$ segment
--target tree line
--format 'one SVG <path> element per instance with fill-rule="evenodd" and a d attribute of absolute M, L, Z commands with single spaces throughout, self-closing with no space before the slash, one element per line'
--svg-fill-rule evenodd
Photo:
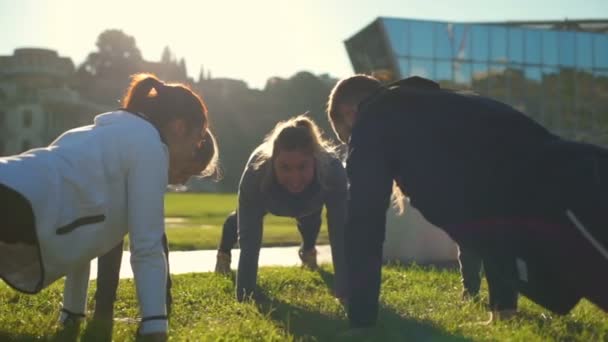
<path fill-rule="evenodd" d="M 262 142 L 264 136 L 278 121 L 306 112 L 323 128 L 328 138 L 334 138 L 325 115 L 325 107 L 328 95 L 337 80 L 326 74 L 316 75 L 305 71 L 299 72 L 288 78 L 270 77 L 262 90 L 250 89 L 246 83 L 240 80 L 217 78 L 213 78 L 210 72 L 201 69 L 197 80 L 188 76 L 185 59 L 176 58 L 168 46 L 164 49 L 158 62 L 144 60 L 134 38 L 119 30 L 111 29 L 101 33 L 96 41 L 97 50 L 90 53 L 82 64 L 78 66 L 75 75 L 75 87 L 86 100 L 102 105 L 110 110 L 120 107 L 119 101 L 129 81 L 127 76 L 139 72 L 151 72 L 166 81 L 186 83 L 202 96 L 210 112 L 212 129 L 218 138 L 223 176 L 218 185 L 220 191 L 233 192 L 237 190 L 238 182 L 244 166 L 251 151 Z"/>

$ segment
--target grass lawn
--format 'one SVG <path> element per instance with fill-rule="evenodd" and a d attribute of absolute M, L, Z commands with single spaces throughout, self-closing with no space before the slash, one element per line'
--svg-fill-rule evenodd
<path fill-rule="evenodd" d="M 571 314 L 561 317 L 543 310 L 525 299 L 520 299 L 520 313 L 518 318 L 488 326 L 476 323 L 486 320 L 488 316 L 482 304 L 461 301 L 459 276 L 456 270 L 440 270 L 415 266 L 404 267 L 388 266 L 383 271 L 382 302 L 379 327 L 360 335 L 341 337 L 347 328 L 344 311 L 328 292 L 328 284 L 332 284 L 333 276 L 329 267 L 317 272 L 306 271 L 299 268 L 261 268 L 258 284 L 269 300 L 259 303 L 237 303 L 233 298 L 233 284 L 232 279 L 209 273 L 174 276 L 174 310 L 170 325 L 170 341 L 222 341 L 243 340 L 266 341 L 333 341 L 337 340 L 360 341 L 497 341 L 608 341 L 608 316 L 587 302 L 581 302 Z M 69 340 L 70 332 L 59 331 L 56 320 L 61 298 L 62 283 L 58 282 L 37 296 L 22 295 L 10 290 L 4 283 L 0 283 L 0 340 Z M 121 280 L 115 316 L 125 318 L 137 318 L 137 308 L 132 280 Z M 90 321 L 76 334 L 84 341 L 107 340 L 107 330 Z M 111 335 L 114 341 L 133 340 L 137 325 L 123 321 L 115 321 Z M 487 291 L 485 286 L 482 290 L 483 299 L 487 302 Z"/>
<path fill-rule="evenodd" d="M 237 194 L 208 194 L 186 193 L 167 193 L 165 200 L 165 215 L 169 220 L 166 224 L 170 250 L 184 250 L 217 249 L 221 235 L 221 229 L 225 219 L 237 206 Z M 270 214 L 265 217 L 263 241 L 263 246 L 296 246 L 302 242 L 294 219 L 285 217 L 278 217 Z M 317 242 L 321 244 L 328 244 L 328 236 L 324 216 L 323 223 Z M 174 222 L 176 217 L 181 222 Z"/>

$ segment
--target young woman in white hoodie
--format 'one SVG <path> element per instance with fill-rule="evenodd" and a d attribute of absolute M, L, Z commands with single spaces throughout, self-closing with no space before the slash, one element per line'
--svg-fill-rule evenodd
<path fill-rule="evenodd" d="M 97 265 L 97 284 L 94 297 L 95 301 L 93 319 L 100 321 L 111 321 L 113 316 L 122 258 L 124 241 L 121 240 L 113 249 L 98 258 Z M 197 152 L 196 156 L 187 167 L 185 167 L 181 173 L 168 171 L 170 176 L 169 181 L 170 184 L 185 184 L 192 175 L 199 174 L 207 175 L 210 173 L 205 171 L 211 163 L 213 166 L 217 148 L 213 135 L 208 135 L 208 144 L 204 144 Z M 167 285 L 166 302 L 167 316 L 170 316 L 172 304 L 172 297 L 171 293 L 172 281 L 170 276 L 169 255 L 168 241 L 165 234 L 162 241 L 167 263 Z"/>
<path fill-rule="evenodd" d="M 140 74 L 134 76 L 123 100 L 124 109 L 98 115 L 92 125 L 75 128 L 64 133 L 48 147 L 33 149 L 18 155 L 0 158 L 0 200 L 3 204 L 1 211 L 5 223 L 0 226 L 0 278 L 18 291 L 35 294 L 66 274 L 62 320 L 85 314 L 90 260 L 109 251 L 129 234 L 131 259 L 142 319 L 138 333 L 164 339 L 168 329 L 165 304 L 167 267 L 162 241 L 164 233 L 164 194 L 169 178 L 185 173 L 200 149 L 210 149 L 207 110 L 201 98 L 184 85 L 164 83 L 152 75 Z"/>

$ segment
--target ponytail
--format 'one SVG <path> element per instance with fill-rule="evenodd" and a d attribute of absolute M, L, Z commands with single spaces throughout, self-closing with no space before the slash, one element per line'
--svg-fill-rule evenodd
<path fill-rule="evenodd" d="M 161 132 L 169 122 L 178 119 L 184 120 L 189 127 L 200 127 L 201 131 L 207 129 L 208 125 L 207 109 L 200 97 L 184 84 L 166 84 L 153 75 L 146 73 L 132 75 L 130 84 L 122 100 L 122 105 L 126 110 L 142 114 L 148 118 Z"/>
<path fill-rule="evenodd" d="M 145 106 L 144 103 L 150 98 L 158 95 L 160 89 L 164 83 L 151 74 L 140 73 L 133 76 L 129 87 L 122 101 L 122 106 L 129 111 L 136 111 Z M 156 91 L 151 94 L 153 89 Z"/>

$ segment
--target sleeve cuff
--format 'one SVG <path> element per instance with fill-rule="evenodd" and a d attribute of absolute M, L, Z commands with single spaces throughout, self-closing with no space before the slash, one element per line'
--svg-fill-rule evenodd
<path fill-rule="evenodd" d="M 168 321 L 165 315 L 162 317 L 152 319 L 148 319 L 144 318 L 140 326 L 139 333 L 140 335 L 147 334 L 168 332 Z"/>

